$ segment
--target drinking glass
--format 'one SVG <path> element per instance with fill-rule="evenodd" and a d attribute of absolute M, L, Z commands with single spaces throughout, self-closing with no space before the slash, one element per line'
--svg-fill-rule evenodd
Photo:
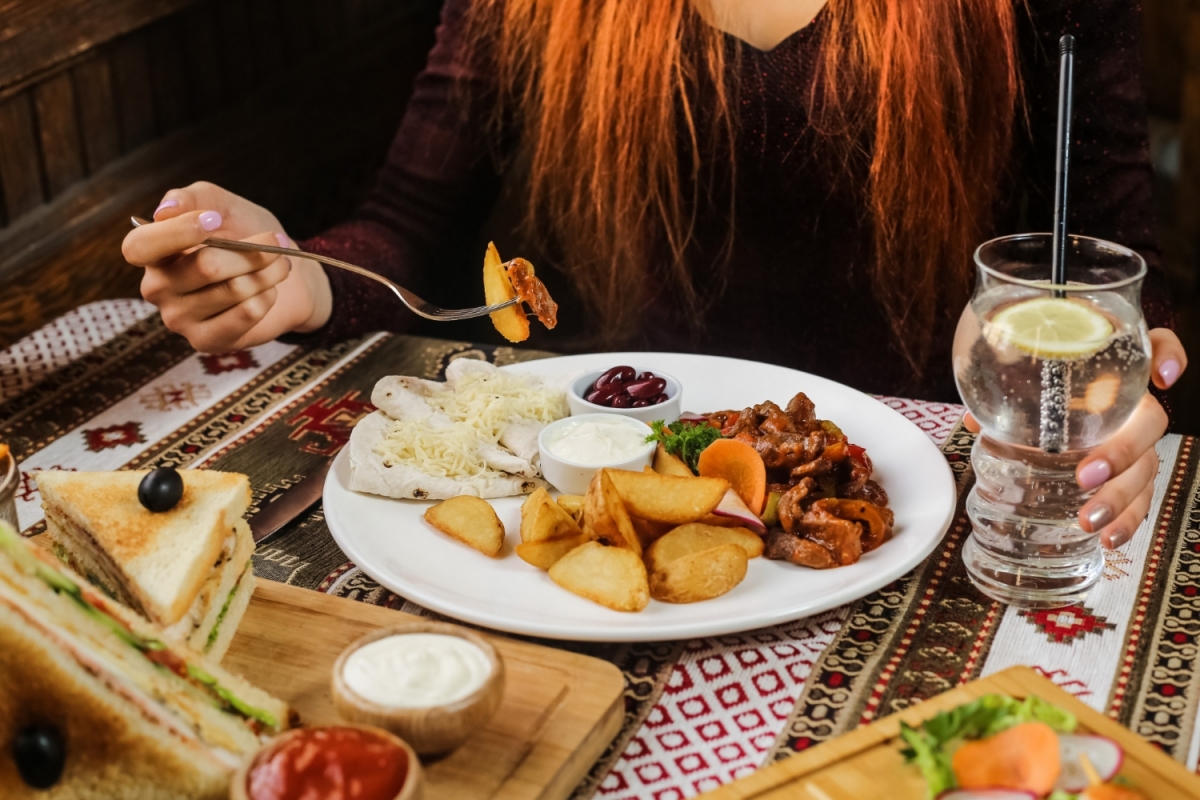
<path fill-rule="evenodd" d="M 962 552 L 971 581 L 987 596 L 1023 608 L 1054 608 L 1081 602 L 1100 577 L 1104 564 L 1098 536 L 1081 529 L 1077 513 L 1095 492 L 1082 490 L 1075 481 L 1075 469 L 1091 450 L 1108 439 L 1130 416 L 1148 387 L 1152 349 L 1141 311 L 1140 290 L 1147 266 L 1138 254 L 1117 244 L 1081 236 L 1068 236 L 1065 286 L 1050 283 L 1052 244 L 1051 234 L 1024 234 L 998 238 L 980 245 L 974 258 L 978 273 L 974 295 L 961 316 L 954 340 L 953 366 L 959 393 L 982 428 L 971 453 L 976 482 L 965 504 L 974 529 Z"/>

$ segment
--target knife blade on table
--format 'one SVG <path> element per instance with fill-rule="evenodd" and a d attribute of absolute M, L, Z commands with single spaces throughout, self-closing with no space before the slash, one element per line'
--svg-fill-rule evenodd
<path fill-rule="evenodd" d="M 306 476 L 296 484 L 286 489 L 270 500 L 248 521 L 255 544 L 259 545 L 274 535 L 288 523 L 310 508 L 322 495 L 326 476 L 334 459 L 328 459 L 315 471 Z"/>

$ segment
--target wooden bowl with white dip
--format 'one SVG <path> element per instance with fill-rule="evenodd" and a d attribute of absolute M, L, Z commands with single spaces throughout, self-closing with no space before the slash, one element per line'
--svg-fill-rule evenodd
<path fill-rule="evenodd" d="M 504 692 L 505 670 L 501 657 L 484 637 L 457 625 L 428 621 L 416 621 L 382 629 L 357 639 L 344 650 L 333 667 L 332 694 L 337 712 L 346 720 L 381 727 L 404 739 L 421 756 L 444 755 L 456 749 L 473 733 L 486 725 L 498 710 Z"/>

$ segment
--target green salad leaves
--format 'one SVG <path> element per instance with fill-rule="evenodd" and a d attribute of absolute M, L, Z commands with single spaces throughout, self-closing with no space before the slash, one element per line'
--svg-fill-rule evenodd
<path fill-rule="evenodd" d="M 694 473 L 698 473 L 698 460 L 701 452 L 711 444 L 721 438 L 721 431 L 705 422 L 693 423 L 677 421 L 669 429 L 662 419 L 650 423 L 653 433 L 645 438 L 647 442 L 657 442 L 662 444 L 667 452 L 680 458 Z"/>
<path fill-rule="evenodd" d="M 930 798 L 956 786 L 951 760 L 954 749 L 961 740 L 986 738 L 1024 722 L 1041 721 L 1060 733 L 1072 733 L 1078 723 L 1073 715 L 1035 696 L 1020 700 L 994 694 L 984 696 L 946 712 L 941 712 L 915 729 L 902 722 L 900 736 L 908 746 L 901 752 L 906 761 L 917 764 L 927 783 Z"/>

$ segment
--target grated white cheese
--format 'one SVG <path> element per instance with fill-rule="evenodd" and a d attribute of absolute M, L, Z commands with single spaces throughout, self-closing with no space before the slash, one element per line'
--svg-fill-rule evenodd
<path fill-rule="evenodd" d="M 462 375 L 453 387 L 446 385 L 432 391 L 426 400 L 432 411 L 446 415 L 451 424 L 434 428 L 428 419 L 403 419 L 390 421 L 386 437 L 374 448 L 387 464 L 396 463 L 410 464 L 426 474 L 437 477 L 464 478 L 499 476 L 506 474 L 487 465 L 483 450 L 496 447 L 507 426 L 516 420 L 530 420 L 547 424 L 568 415 L 565 395 L 562 391 L 545 388 L 538 379 L 498 372 L 480 373 Z"/>

